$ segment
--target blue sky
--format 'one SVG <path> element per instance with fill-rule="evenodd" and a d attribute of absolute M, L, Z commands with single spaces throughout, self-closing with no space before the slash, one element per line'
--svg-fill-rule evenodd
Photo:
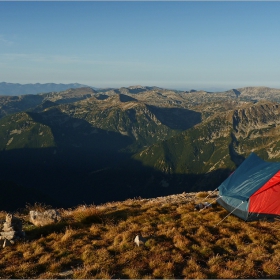
<path fill-rule="evenodd" d="M 97 87 L 117 87 L 135 85 L 143 85 L 179 89 L 193 89 L 221 90 L 246 86 L 264 86 L 280 88 L 280 2 L 128 2 L 0 2 L 0 81 L 16 83 L 69 83 L 76 82 Z"/>

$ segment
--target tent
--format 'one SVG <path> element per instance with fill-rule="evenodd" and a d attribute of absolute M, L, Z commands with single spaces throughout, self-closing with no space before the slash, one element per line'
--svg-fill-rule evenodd
<path fill-rule="evenodd" d="M 273 217 L 276 215 L 280 215 L 280 162 L 265 162 L 255 154 L 251 153 L 249 157 L 237 168 L 235 172 L 228 177 L 218 188 L 219 192 L 219 197 L 217 200 L 218 203 L 230 212 L 235 215 L 246 221 L 249 221 Z"/>

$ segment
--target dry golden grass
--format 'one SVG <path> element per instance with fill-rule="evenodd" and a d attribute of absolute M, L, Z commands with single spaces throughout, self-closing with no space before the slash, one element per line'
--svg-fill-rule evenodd
<path fill-rule="evenodd" d="M 52 206 L 44 204 L 45 203 L 37 203 L 37 202 L 33 205 L 28 203 L 26 204 L 26 208 L 25 210 L 27 213 L 32 210 L 35 211 L 43 212 L 47 210 L 52 208 Z"/>
<path fill-rule="evenodd" d="M 210 194 L 207 192 L 198 192 L 196 195 L 197 198 L 205 198 Z"/>
<path fill-rule="evenodd" d="M 4 221 L 6 217 L 7 213 L 4 211 L 0 211 L 0 221 Z"/>
<path fill-rule="evenodd" d="M 18 242 L 13 246 L 0 249 L 0 278 L 39 278 L 43 279 L 64 278 L 63 272 L 71 271 L 67 278 L 88 279 L 104 279 L 119 278 L 123 279 L 188 278 L 280 278 L 280 247 L 279 222 L 262 221 L 247 223 L 234 216 L 230 216 L 216 228 L 217 223 L 229 213 L 216 204 L 211 208 L 201 211 L 194 211 L 194 202 L 173 204 L 148 203 L 140 200 L 128 200 L 123 202 L 110 203 L 99 206 L 79 206 L 75 209 L 59 210 L 63 218 L 58 224 L 38 228 L 26 222 L 23 227 L 26 232 L 26 239 Z M 148 239 L 146 243 L 139 247 L 133 241 L 137 233 Z M 5 217 L 6 212 L 0 212 L 0 220 Z M 17 213 L 24 220 L 26 213 Z M 204 199 L 206 193 L 196 195 Z M 38 209 L 45 206 L 35 205 Z"/>

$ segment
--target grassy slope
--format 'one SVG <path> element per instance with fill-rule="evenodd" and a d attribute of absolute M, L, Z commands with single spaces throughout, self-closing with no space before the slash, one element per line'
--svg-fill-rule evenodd
<path fill-rule="evenodd" d="M 104 205 L 100 207 L 92 206 L 81 206 L 72 210 L 60 210 L 63 216 L 63 221 L 55 225 L 37 228 L 25 222 L 26 241 L 17 243 L 12 247 L 6 247 L 0 251 L 0 261 L 1 277 L 10 278 L 64 278 L 59 274 L 64 271 L 71 270 L 70 278 L 200 278 L 279 278 L 280 274 L 279 270 L 280 252 L 279 222 L 270 223 L 266 221 L 247 223 L 233 216 L 229 216 L 222 224 L 215 226 L 227 213 L 223 208 L 214 204 L 212 208 L 198 212 L 193 210 L 195 203 L 179 200 L 157 200 L 153 202 L 138 199 Z M 140 233 L 148 239 L 144 246 L 137 247 L 133 241 L 134 237 Z M 197 197 L 196 202 L 201 198 Z"/>
<path fill-rule="evenodd" d="M 46 126 L 34 121 L 28 114 L 23 112 L 6 117 L 0 120 L 0 150 L 6 149 L 7 150 L 17 149 L 24 148 L 39 148 L 52 147 L 56 146 L 51 129 L 47 126 Z"/>
<path fill-rule="evenodd" d="M 146 166 L 150 166 L 165 173 L 184 174 L 188 173 L 201 174 L 220 168 L 234 168 L 234 164 L 230 159 L 229 150 L 229 146 L 231 142 L 230 134 L 232 129 L 230 123 L 222 116 L 217 116 L 186 131 L 165 141 L 159 142 L 149 147 L 145 150 L 135 155 L 134 158 L 142 163 Z"/>

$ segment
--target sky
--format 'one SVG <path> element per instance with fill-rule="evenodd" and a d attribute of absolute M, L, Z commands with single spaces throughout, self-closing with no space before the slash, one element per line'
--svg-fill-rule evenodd
<path fill-rule="evenodd" d="M 176 89 L 202 89 L 211 91 L 252 86 L 264 86 L 280 88 L 280 2 L 210 2 L 192 2 L 188 1 L 170 2 L 161 1 L 147 2 L 130 1 L 90 2 L 4 2 L 0 1 L 0 82 L 19 83 L 79 83 L 100 88 L 130 86 L 134 85 L 153 86 Z"/>

